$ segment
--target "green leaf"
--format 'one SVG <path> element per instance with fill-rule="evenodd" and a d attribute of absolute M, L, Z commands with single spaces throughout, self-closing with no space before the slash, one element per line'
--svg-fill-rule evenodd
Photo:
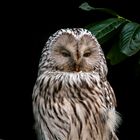
<path fill-rule="evenodd" d="M 114 11 L 110 9 L 106 8 L 95 8 L 91 6 L 86 2 L 82 3 L 79 7 L 81 9 L 87 11 L 96 10 L 97 11 L 101 11 L 112 15 L 115 16 L 119 17 L 119 15 Z"/>
<path fill-rule="evenodd" d="M 83 10 L 87 11 L 94 10 L 94 7 L 92 7 L 86 2 L 82 3 L 79 7 L 80 8 Z"/>
<path fill-rule="evenodd" d="M 127 58 L 127 56 L 120 52 L 120 50 L 118 42 L 115 42 L 114 44 L 108 53 L 106 57 L 108 57 L 106 58 L 110 60 L 111 65 L 115 65 L 121 62 Z"/>
<path fill-rule="evenodd" d="M 129 22 L 131 23 L 127 23 L 122 30 L 120 35 L 120 39 L 119 44 L 121 52 L 128 56 L 131 56 L 137 53 L 140 49 L 140 24 L 135 23 L 133 22 Z"/>
<path fill-rule="evenodd" d="M 89 29 L 98 24 L 99 22 L 100 21 L 96 21 L 94 22 L 89 24 L 84 27 L 84 28 Z"/>
<path fill-rule="evenodd" d="M 95 25 L 89 27 L 89 28 L 87 29 L 91 31 L 93 35 L 95 35 L 98 40 L 101 44 L 109 40 L 116 32 L 119 27 L 126 22 L 126 20 L 121 18 L 109 18 L 109 19 L 102 21 Z"/>

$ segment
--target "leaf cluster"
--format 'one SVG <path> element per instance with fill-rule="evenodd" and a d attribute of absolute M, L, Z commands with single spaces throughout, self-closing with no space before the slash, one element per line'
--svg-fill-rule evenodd
<path fill-rule="evenodd" d="M 95 35 L 101 45 L 107 42 L 108 41 L 112 40 L 112 38 L 115 38 L 112 44 L 110 49 L 107 53 L 106 55 L 107 59 L 109 59 L 111 64 L 113 65 L 117 64 L 130 57 L 139 53 L 140 51 L 140 24 L 136 23 L 124 18 L 119 15 L 114 11 L 110 9 L 104 8 L 95 8 L 91 6 L 86 2 L 78 6 L 83 10 L 88 11 L 95 10 L 104 12 L 109 14 L 113 16 L 113 19 L 112 17 L 101 21 L 97 23 L 91 23 L 91 24 L 84 27 L 91 31 L 92 34 Z M 140 62 L 140 58 L 138 58 L 138 63 Z"/>

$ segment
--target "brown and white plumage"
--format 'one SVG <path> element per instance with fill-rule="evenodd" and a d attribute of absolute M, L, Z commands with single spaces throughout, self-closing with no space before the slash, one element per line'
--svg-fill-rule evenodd
<path fill-rule="evenodd" d="M 33 92 L 33 109 L 36 125 L 36 129 L 38 133 L 38 138 L 41 140 L 116 140 L 118 139 L 115 133 L 116 127 L 119 121 L 119 117 L 115 110 L 116 105 L 116 101 L 114 93 L 112 88 L 106 78 L 107 74 L 107 67 L 104 55 L 102 50 L 97 40 L 88 30 L 80 28 L 75 28 L 71 29 L 62 29 L 58 31 L 49 38 L 43 50 L 39 65 L 38 77 L 35 84 Z"/>

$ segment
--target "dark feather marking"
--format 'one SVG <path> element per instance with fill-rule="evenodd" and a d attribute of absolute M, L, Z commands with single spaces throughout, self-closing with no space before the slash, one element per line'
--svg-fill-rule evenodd
<path fill-rule="evenodd" d="M 84 101 L 82 100 L 87 99 L 82 96 L 82 92 L 81 92 L 78 90 L 77 89 L 78 93 L 77 91 L 78 99 L 79 97 L 80 101 Z"/>
<path fill-rule="evenodd" d="M 45 111 L 43 108 L 43 106 L 42 106 L 39 108 L 43 111 L 42 112 L 44 116 L 46 112 Z"/>
<path fill-rule="evenodd" d="M 37 93 L 36 97 L 35 95 L 33 99 L 35 103 L 39 102 L 37 100 L 39 95 Z"/>
<path fill-rule="evenodd" d="M 63 97 L 59 97 L 59 100 L 62 105 L 64 105 L 64 98 Z"/>
<path fill-rule="evenodd" d="M 93 118 L 95 122 L 95 125 L 94 125 L 97 132 L 98 133 L 97 125 L 97 121 L 95 115 L 97 114 L 92 114 Z M 91 126 L 90 122 L 89 123 Z M 96 107 L 95 108 L 96 110 Z"/>
<path fill-rule="evenodd" d="M 76 119 L 77 117 L 78 123 L 79 121 L 80 128 L 78 132 L 79 137 L 80 139 L 82 128 L 82 122 L 80 118 L 77 113 L 76 108 L 77 107 L 73 104 L 70 105 L 72 106 Z"/>
<path fill-rule="evenodd" d="M 53 112 L 54 112 L 57 117 L 58 115 L 58 114 L 54 106 L 53 107 Z"/>
<path fill-rule="evenodd" d="M 60 91 L 62 87 L 62 80 L 61 82 L 60 80 L 59 85 L 57 90 Z"/>
<path fill-rule="evenodd" d="M 41 111 L 40 113 L 39 105 L 38 108 L 39 114 L 46 127 L 53 138 L 53 135 L 50 128 L 48 126 L 46 121 L 42 115 Z"/>
<path fill-rule="evenodd" d="M 89 133 L 91 137 L 92 138 L 94 139 L 92 140 L 95 140 L 95 138 L 93 134 L 93 129 L 91 123 L 89 121 L 89 124 L 90 128 Z"/>
<path fill-rule="evenodd" d="M 95 108 L 96 113 L 99 114 L 99 112 L 97 106 L 95 104 L 98 102 L 95 102 L 94 106 Z"/>
<path fill-rule="evenodd" d="M 76 119 L 72 116 L 71 115 L 72 122 L 76 127 Z"/>
<path fill-rule="evenodd" d="M 100 96 L 102 97 L 99 96 L 99 100 L 100 99 L 103 104 L 104 102 L 104 100 L 102 99 L 104 95 Z"/>
<path fill-rule="evenodd" d="M 96 124 L 94 125 L 97 133 L 98 135 L 99 133 L 97 126 L 98 124 L 97 125 L 97 120 L 95 119 L 96 120 Z M 95 118 L 95 117 L 94 116 L 94 118 Z"/>
<path fill-rule="evenodd" d="M 46 96 L 46 92 L 49 86 L 50 82 L 50 79 L 52 78 L 49 78 L 45 87 L 44 92 L 45 90 L 45 95 L 43 96 Z"/>
<path fill-rule="evenodd" d="M 70 132 L 66 129 L 65 129 L 63 125 L 62 126 L 57 123 L 55 123 L 55 127 L 56 126 L 61 129 L 58 130 L 65 136 L 66 135 L 62 132 L 64 131 L 60 131 L 63 130 L 67 133 L 68 133 Z"/>
<path fill-rule="evenodd" d="M 60 104 L 58 104 L 59 113 L 63 116 L 64 114 L 62 112 Z"/>
<path fill-rule="evenodd" d="M 55 136 L 57 135 L 54 135 L 55 140 L 62 140 L 59 138 Z"/>
<path fill-rule="evenodd" d="M 40 95 L 42 92 L 43 84 L 45 77 L 43 77 L 42 81 L 41 79 L 40 88 Z"/>
<path fill-rule="evenodd" d="M 53 100 L 55 104 L 56 101 L 56 95 L 58 95 L 58 92 L 61 90 L 62 86 L 62 80 L 57 88 L 56 84 L 55 86 L 54 84 L 53 91 L 53 95 L 52 93 L 53 96 Z M 55 82 L 57 82 L 56 80 Z"/>
<path fill-rule="evenodd" d="M 91 110 L 92 109 L 91 105 L 87 99 L 88 108 Z"/>
<path fill-rule="evenodd" d="M 49 98 L 50 97 L 45 95 L 45 99 L 44 97 L 45 101 L 44 99 L 45 108 L 47 108 L 47 104 L 49 104 L 49 109 L 51 109 L 51 99 Z M 50 93 L 51 92 L 47 92 L 49 96 Z"/>
<path fill-rule="evenodd" d="M 48 114 L 50 118 L 55 119 L 53 115 L 52 117 L 52 114 L 49 113 L 51 112 L 47 111 Z"/>
<path fill-rule="evenodd" d="M 76 93 L 77 89 L 75 88 L 73 92 L 71 88 L 70 91 L 71 97 L 75 99 L 76 97 Z"/>
<path fill-rule="evenodd" d="M 64 109 L 63 112 L 65 116 L 65 117 L 69 119 L 69 117 L 66 111 Z"/>
<path fill-rule="evenodd" d="M 98 109 L 101 107 L 99 103 L 98 104 L 97 99 L 95 103 L 98 107 Z"/>
<path fill-rule="evenodd" d="M 60 122 L 68 124 L 69 123 L 60 118 L 57 112 L 55 107 L 53 107 L 53 110 L 57 118 Z"/>
<path fill-rule="evenodd" d="M 94 102 L 93 98 L 86 93 L 87 92 L 82 92 L 82 96 L 83 95 L 92 102 L 94 103 Z M 90 91 L 89 91 L 90 93 L 92 92 Z"/>
<path fill-rule="evenodd" d="M 87 111 L 88 115 L 91 115 L 90 111 L 88 107 L 84 102 L 80 101 L 79 101 L 85 109 Z"/>
<path fill-rule="evenodd" d="M 72 87 L 70 83 L 68 82 L 69 89 L 71 89 L 71 87 Z"/>

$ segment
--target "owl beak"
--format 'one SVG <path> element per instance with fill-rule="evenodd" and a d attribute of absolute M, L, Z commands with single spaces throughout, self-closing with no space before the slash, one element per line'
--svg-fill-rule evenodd
<path fill-rule="evenodd" d="M 77 72 L 81 71 L 80 68 L 81 58 L 79 54 L 78 57 L 74 59 L 75 63 L 74 65 L 76 73 Z"/>
<path fill-rule="evenodd" d="M 80 66 L 78 65 L 76 65 L 75 70 L 77 72 L 81 71 L 80 70 Z"/>

